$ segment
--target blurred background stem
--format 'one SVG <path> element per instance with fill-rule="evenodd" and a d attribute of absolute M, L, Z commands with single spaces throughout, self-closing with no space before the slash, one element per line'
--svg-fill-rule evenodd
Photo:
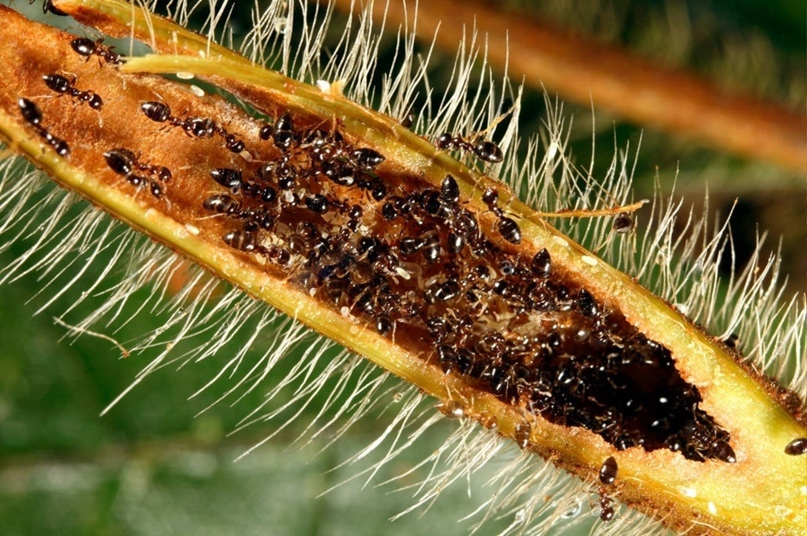
<path fill-rule="evenodd" d="M 114 346 L 85 336 L 73 344 L 59 340 L 66 332 L 49 318 L 69 302 L 63 300 L 43 315 L 32 318 L 41 282 L 31 276 L 0 288 L 0 494 L 0 521 L 4 534 L 265 534 L 270 526 L 277 534 L 465 534 L 470 524 L 456 524 L 490 492 L 475 493 L 470 505 L 464 488 L 455 485 L 423 519 L 415 513 L 391 525 L 386 520 L 412 503 L 408 492 L 389 495 L 361 488 L 361 481 L 319 498 L 318 494 L 356 471 L 351 467 L 325 472 L 371 442 L 386 421 L 365 420 L 344 439 L 311 462 L 313 449 L 291 455 L 281 437 L 235 465 L 232 461 L 248 443 L 271 432 L 257 427 L 230 442 L 224 438 L 242 416 L 262 402 L 259 390 L 233 408 L 220 406 L 193 419 L 216 395 L 187 398 L 219 370 L 213 359 L 173 373 L 156 373 L 102 419 L 97 414 L 130 383 L 148 357 L 118 361 Z M 554 77 L 547 63 L 552 46 L 525 51 L 511 31 L 508 73 L 516 83 L 522 78 L 536 88 L 525 93 L 521 132 L 538 132 L 545 114 L 540 80 L 549 91 L 583 104 L 565 107 L 565 114 L 574 116 L 573 149 L 582 167 L 593 161 L 593 176 L 602 176 L 615 149 L 643 138 L 635 172 L 637 199 L 651 195 L 655 179 L 693 203 L 702 203 L 708 185 L 712 213 L 725 215 L 738 197 L 732 225 L 738 269 L 750 252 L 757 229 L 770 231 L 769 247 L 776 250 L 781 236 L 784 271 L 790 276 L 790 293 L 807 290 L 807 240 L 805 174 L 805 17 L 802 1 L 780 0 L 761 3 L 751 0 L 667 1 L 529 2 L 460 3 L 476 7 L 479 31 L 488 31 L 489 61 L 502 61 L 505 41 L 494 22 L 506 19 L 539 26 L 544 44 L 589 43 L 574 58 L 573 88 L 565 90 L 571 58 L 556 55 Z M 796 137 L 767 133 L 763 125 L 750 134 L 759 141 L 740 151 L 718 144 L 722 134 L 737 135 L 733 127 L 707 128 L 711 138 L 694 127 L 681 126 L 674 136 L 662 131 L 663 118 L 631 115 L 619 106 L 639 104 L 643 86 L 636 78 L 647 70 L 677 73 L 652 94 L 675 99 L 703 92 L 707 109 L 730 95 L 744 94 L 722 115 L 742 125 L 753 118 L 778 117 Z M 418 32 L 428 40 L 436 20 L 431 10 L 448 12 L 438 33 L 441 50 L 431 61 L 432 88 L 445 88 L 463 24 L 469 20 L 453 1 L 420 2 Z M 801 152 L 801 164 L 782 164 L 751 151 L 771 144 Z M 120 341 L 130 340 L 160 324 L 159 314 L 150 319 L 140 318 L 115 334 Z M 659 112 L 673 122 L 684 117 L 679 101 L 655 101 L 643 113 Z M 252 24 L 245 9 L 232 18 L 236 42 Z M 438 437 L 413 449 L 407 459 L 415 464 L 440 443 Z M 41 17 L 41 4 L 16 0 L 13 8 Z M 21 243 L 0 255 L 1 265 L 20 255 Z M 620 59 L 619 68 L 603 64 L 598 53 Z M 601 84 L 621 87 L 614 93 L 600 89 Z M 544 57 L 541 68 L 525 64 Z M 148 453 L 163 449 L 171 455 L 153 456 Z M 92 301 L 75 316 L 91 312 Z M 592 155 L 592 124 L 597 150 Z M 691 80 L 698 91 L 684 91 Z M 203 15 L 191 22 L 204 24 Z"/>

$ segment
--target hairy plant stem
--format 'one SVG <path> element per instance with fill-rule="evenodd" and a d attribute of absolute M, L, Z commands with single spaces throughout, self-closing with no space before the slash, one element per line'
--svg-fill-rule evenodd
<path fill-rule="evenodd" d="M 783 445 L 805 434 L 804 426 L 782 406 L 774 389 L 739 364 L 726 348 L 657 297 L 552 227 L 492 178 L 469 169 L 389 117 L 349 101 L 336 91 L 326 92 L 260 67 L 186 30 L 120 1 L 65 0 L 53 3 L 78 20 L 116 37 L 130 35 L 149 44 L 159 54 L 130 60 L 118 70 L 106 65 L 92 82 L 95 91 L 116 97 L 105 106 L 121 110 L 136 109 L 149 91 L 174 98 L 199 115 L 222 115 L 237 127 L 250 131 L 250 117 L 213 99 L 194 99 L 173 83 L 152 75 L 159 73 L 191 72 L 251 104 L 255 109 L 272 117 L 288 111 L 311 125 L 333 125 L 351 142 L 385 154 L 384 173 L 415 175 L 437 187 L 448 173 L 456 178 L 462 195 L 479 215 L 481 227 L 492 234 L 496 220 L 480 197 L 487 186 L 499 189 L 501 204 L 520 223 L 523 239 L 518 253 L 528 259 L 545 247 L 558 273 L 589 291 L 605 307 L 622 312 L 626 320 L 648 338 L 668 348 L 682 377 L 701 391 L 702 405 L 731 435 L 737 462 L 732 465 L 713 460 L 697 463 L 665 449 L 648 452 L 638 448 L 619 451 L 619 477 L 615 487 L 620 500 L 677 528 L 706 527 L 737 533 L 796 532 L 801 519 L 803 459 L 783 454 Z M 204 159 L 204 149 L 190 143 L 163 148 L 124 122 L 98 126 L 96 118 L 53 120 L 74 105 L 65 97 L 44 103 L 46 121 L 76 148 L 69 159 L 60 158 L 29 130 L 16 107 L 19 96 L 35 94 L 40 72 L 18 66 L 38 62 L 47 69 L 68 55 L 65 37 L 22 20 L 6 9 L 0 75 L 10 83 L 0 91 L 0 134 L 11 149 L 27 157 L 63 185 L 255 297 L 261 299 L 443 401 L 459 405 L 467 417 L 489 424 L 493 418 L 501 435 L 522 441 L 518 431 L 529 425 L 528 448 L 586 480 L 593 481 L 604 459 L 618 452 L 600 437 L 583 429 L 560 426 L 499 399 L 456 376 L 445 373 L 433 363 L 315 299 L 251 256 L 223 245 L 214 220 L 193 219 L 190 206 L 201 201 L 202 191 L 189 186 L 176 196 L 169 188 L 165 202 L 127 194 L 126 185 L 109 174 L 98 154 L 110 146 L 139 147 L 176 164 Z M 70 71 L 89 78 L 98 68 L 70 60 Z M 682 492 L 697 481 L 697 496 Z M 776 515 L 777 507 L 786 507 L 793 515 Z"/>

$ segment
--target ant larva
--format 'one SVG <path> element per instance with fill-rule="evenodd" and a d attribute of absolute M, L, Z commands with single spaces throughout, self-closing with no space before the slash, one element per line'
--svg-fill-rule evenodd
<path fill-rule="evenodd" d="M 49 74 L 42 77 L 48 88 L 57 93 L 62 94 L 67 94 L 81 102 L 86 102 L 93 110 L 100 110 L 103 106 L 103 100 L 99 95 L 90 90 L 84 91 L 80 90 L 75 87 L 75 79 L 71 80 L 64 76 L 57 74 Z"/>
<path fill-rule="evenodd" d="M 89 59 L 90 56 L 95 55 L 104 60 L 110 64 L 119 64 L 123 63 L 123 55 L 112 51 L 112 47 L 103 46 L 103 37 L 95 41 L 84 37 L 80 37 L 71 41 L 71 47 L 76 53 Z"/>
<path fill-rule="evenodd" d="M 30 100 L 23 98 L 18 98 L 18 106 L 23 117 L 27 123 L 34 127 L 38 135 L 44 139 L 54 150 L 60 157 L 67 157 L 70 153 L 70 148 L 66 141 L 53 135 L 41 124 L 42 118 L 42 113 L 38 106 Z"/>

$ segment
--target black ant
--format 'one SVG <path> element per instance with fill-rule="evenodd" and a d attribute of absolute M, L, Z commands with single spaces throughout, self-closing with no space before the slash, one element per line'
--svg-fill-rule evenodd
<path fill-rule="evenodd" d="M 503 153 L 497 144 L 489 140 L 480 137 L 469 142 L 460 136 L 447 133 L 443 133 L 436 139 L 435 146 L 440 149 L 447 149 L 458 148 L 472 153 L 482 160 L 491 163 L 500 163 L 503 159 Z"/>
<path fill-rule="evenodd" d="M 293 120 L 290 114 L 284 113 L 275 123 L 274 128 L 267 131 L 264 130 L 268 125 L 262 128 L 260 135 L 262 139 L 267 139 L 271 136 L 276 147 L 284 151 L 288 150 L 292 143 L 296 137 Z"/>
<path fill-rule="evenodd" d="M 259 229 L 271 230 L 275 222 L 273 215 L 264 208 L 253 209 L 245 208 L 243 203 L 228 195 L 216 194 L 205 199 L 202 206 L 205 210 L 230 217 L 236 219 L 245 220 L 245 225 L 244 232 L 253 233 Z"/>
<path fill-rule="evenodd" d="M 135 154 L 127 149 L 121 148 L 117 148 L 106 152 L 103 155 L 109 167 L 116 173 L 126 178 L 127 181 L 134 186 L 139 187 L 144 183 L 148 185 L 150 191 L 155 198 L 161 198 L 163 193 L 163 188 L 159 183 L 142 176 L 134 174 L 135 169 L 146 172 L 157 177 L 161 182 L 169 182 L 172 178 L 170 170 L 163 166 L 155 166 L 139 163 Z"/>
<path fill-rule="evenodd" d="M 488 206 L 489 210 L 495 214 L 498 219 L 496 226 L 498 231 L 504 239 L 513 244 L 519 245 L 521 241 L 521 231 L 519 225 L 511 218 L 504 216 L 504 212 L 498 205 L 498 191 L 493 188 L 487 188 L 483 194 L 482 199 L 484 203 Z"/>
<path fill-rule="evenodd" d="M 609 456 L 602 464 L 599 473 L 599 478 L 602 483 L 606 485 L 613 484 L 617 476 L 618 470 L 618 465 L 613 456 Z"/>
<path fill-rule="evenodd" d="M 366 148 L 362 148 L 353 151 L 351 155 L 359 170 L 366 172 L 371 171 L 385 160 L 385 157 L 373 149 Z"/>
<path fill-rule="evenodd" d="M 600 499 L 600 505 L 601 509 L 599 517 L 604 522 L 612 521 L 615 515 L 615 511 L 612 499 L 603 495 Z"/>
<path fill-rule="evenodd" d="M 70 153 L 70 148 L 66 141 L 54 136 L 41 124 L 42 118 L 42 113 L 36 104 L 29 100 L 21 97 L 18 101 L 18 106 L 25 121 L 35 128 L 38 135 L 44 139 L 54 150 L 60 157 L 67 157 Z"/>
<path fill-rule="evenodd" d="M 440 196 L 441 200 L 449 204 L 456 204 L 459 200 L 460 192 L 458 184 L 452 175 L 446 175 L 441 184 Z"/>
<path fill-rule="evenodd" d="M 621 214 L 616 217 L 613 223 L 613 228 L 615 233 L 621 234 L 625 234 L 629 232 L 633 229 L 634 225 L 634 220 L 629 215 L 625 214 Z"/>
<path fill-rule="evenodd" d="M 18 106 L 23 117 L 31 126 L 40 127 L 42 116 L 41 111 L 36 104 L 27 99 L 21 98 L 18 101 Z"/>
<path fill-rule="evenodd" d="M 107 47 L 102 45 L 103 37 L 95 41 L 82 37 L 71 40 L 71 46 L 76 53 L 89 59 L 93 54 L 103 59 L 108 63 L 113 64 L 119 64 L 123 63 L 123 55 L 112 51 L 112 47 Z"/>
<path fill-rule="evenodd" d="M 241 172 L 235 169 L 227 168 L 215 168 L 210 173 L 211 177 L 219 184 L 229 189 L 234 192 L 241 190 L 244 184 Z"/>
<path fill-rule="evenodd" d="M 802 437 L 793 440 L 785 446 L 784 452 L 789 455 L 795 456 L 807 454 L 807 438 Z"/>
<path fill-rule="evenodd" d="M 530 267 L 532 273 L 539 277 L 547 277 L 551 271 L 551 256 L 545 247 L 536 253 L 532 260 Z"/>
<path fill-rule="evenodd" d="M 409 110 L 400 121 L 400 125 L 404 128 L 411 130 L 413 125 L 415 121 L 415 114 Z"/>
<path fill-rule="evenodd" d="M 49 74 L 42 77 L 48 88 L 59 94 L 68 94 L 81 102 L 86 102 L 93 110 L 100 110 L 103 106 L 103 100 L 99 95 L 90 90 L 84 91 L 78 89 L 74 86 L 75 80 L 70 80 L 64 76 L 56 74 Z"/>
<path fill-rule="evenodd" d="M 43 3 L 43 13 L 46 14 L 49 12 L 55 15 L 60 16 L 67 16 L 69 14 L 53 6 L 51 0 L 45 0 Z M 33 4 L 37 0 L 30 0 L 29 5 Z"/>
<path fill-rule="evenodd" d="M 170 107 L 163 103 L 152 101 L 141 104 L 141 110 L 150 120 L 161 123 L 167 122 L 173 126 L 180 127 L 189 135 L 199 138 L 209 138 L 216 134 L 220 135 L 224 139 L 226 148 L 235 153 L 239 153 L 244 150 L 245 146 L 243 141 L 239 140 L 211 119 L 199 117 L 194 117 L 183 119 L 172 115 Z"/>
<path fill-rule="evenodd" d="M 117 148 L 106 152 L 104 156 L 110 168 L 117 173 L 125 176 L 130 174 L 136 169 L 150 174 L 157 177 L 162 182 L 170 182 L 172 175 L 169 169 L 164 166 L 157 166 L 140 163 L 135 154 L 127 149 L 121 148 Z"/>

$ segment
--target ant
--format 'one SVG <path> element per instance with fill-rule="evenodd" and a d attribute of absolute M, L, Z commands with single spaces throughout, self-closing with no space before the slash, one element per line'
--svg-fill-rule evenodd
<path fill-rule="evenodd" d="M 440 149 L 447 149 L 458 148 L 473 153 L 480 159 L 486 162 L 493 163 L 500 163 L 503 159 L 503 153 L 497 144 L 489 140 L 479 137 L 470 142 L 459 135 L 452 135 L 449 133 L 443 133 L 436 139 L 435 146 Z"/>
<path fill-rule="evenodd" d="M 25 121 L 36 129 L 38 135 L 44 139 L 54 150 L 59 156 L 66 157 L 70 155 L 70 148 L 66 141 L 54 136 L 41 124 L 42 118 L 42 113 L 36 104 L 29 100 L 21 97 L 18 101 L 18 106 Z"/>
<path fill-rule="evenodd" d="M 613 456 L 609 456 L 602 464 L 599 473 L 599 478 L 602 484 L 608 485 L 613 484 L 617 476 L 618 470 L 618 464 Z"/>
<path fill-rule="evenodd" d="M 49 12 L 55 15 L 60 16 L 67 16 L 69 14 L 53 6 L 51 0 L 45 0 L 43 3 L 43 13 L 46 14 Z M 29 5 L 33 4 L 37 0 L 30 0 Z"/>
<path fill-rule="evenodd" d="M 622 213 L 618 215 L 615 219 L 613 223 L 613 227 L 614 231 L 618 234 L 625 234 L 631 231 L 634 227 L 634 221 L 632 217 L 627 214 Z"/>
<path fill-rule="evenodd" d="M 163 166 L 155 166 L 139 163 L 135 154 L 127 149 L 121 148 L 117 148 L 106 152 L 103 155 L 109 167 L 116 173 L 126 178 L 129 183 L 136 187 L 140 187 L 144 182 L 148 185 L 150 191 L 155 198 L 161 198 L 163 193 L 163 187 L 157 182 L 133 173 L 135 169 L 146 172 L 157 177 L 161 182 L 169 182 L 172 177 L 170 170 Z"/>
<path fill-rule="evenodd" d="M 189 135 L 199 138 L 209 138 L 216 134 L 220 135 L 224 139 L 226 148 L 235 153 L 239 153 L 243 151 L 245 147 L 244 142 L 239 140 L 211 119 L 199 117 L 194 117 L 183 119 L 172 115 L 170 107 L 166 104 L 154 101 L 150 101 L 141 104 L 141 111 L 151 120 L 159 123 L 167 122 L 173 126 L 180 127 Z"/>
<path fill-rule="evenodd" d="M 103 100 L 99 95 L 90 90 L 84 91 L 80 90 L 75 87 L 75 79 L 71 80 L 64 76 L 56 74 L 49 74 L 42 77 L 46 85 L 53 91 L 60 94 L 68 94 L 81 102 L 86 102 L 93 110 L 100 110 L 103 106 Z"/>
<path fill-rule="evenodd" d="M 789 455 L 794 456 L 802 455 L 807 454 L 807 438 L 801 437 L 793 440 L 785 446 L 784 452 Z"/>
<path fill-rule="evenodd" d="M 487 188 L 483 194 L 482 199 L 484 203 L 488 206 L 489 210 L 495 214 L 498 219 L 496 226 L 498 231 L 504 239 L 513 244 L 518 245 L 521 241 L 521 231 L 519 225 L 511 218 L 504 216 L 504 211 L 498 207 L 498 191 L 493 188 Z"/>
<path fill-rule="evenodd" d="M 156 177 L 162 182 L 170 182 L 172 175 L 169 169 L 164 166 L 157 166 L 140 163 L 134 153 L 124 148 L 118 148 L 105 152 L 104 156 L 110 168 L 117 173 L 124 176 L 132 173 L 134 169 L 146 172 Z"/>
<path fill-rule="evenodd" d="M 89 59 L 93 54 L 103 59 L 108 63 L 113 64 L 119 64 L 123 63 L 123 55 L 112 51 L 113 47 L 107 47 L 102 45 L 103 37 L 95 41 L 82 37 L 71 40 L 71 46 L 76 53 Z"/>

